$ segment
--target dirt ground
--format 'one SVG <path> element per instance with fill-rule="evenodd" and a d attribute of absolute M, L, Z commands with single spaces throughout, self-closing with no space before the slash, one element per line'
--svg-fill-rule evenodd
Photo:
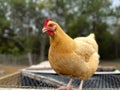
<path fill-rule="evenodd" d="M 20 70 L 21 69 L 25 68 L 25 66 L 16 66 L 4 65 L 0 65 L 0 71 L 3 71 L 3 74 L 0 74 L 0 77 L 10 74 L 11 74 Z"/>
<path fill-rule="evenodd" d="M 107 66 L 113 66 L 120 70 L 120 60 L 116 61 L 110 61 L 106 60 L 108 61 L 100 61 L 100 65 Z"/>

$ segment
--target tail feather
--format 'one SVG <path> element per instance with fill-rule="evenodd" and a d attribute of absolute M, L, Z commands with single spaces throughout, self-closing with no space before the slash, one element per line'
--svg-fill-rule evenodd
<path fill-rule="evenodd" d="M 87 37 L 95 38 L 95 37 L 94 33 L 92 33 Z"/>

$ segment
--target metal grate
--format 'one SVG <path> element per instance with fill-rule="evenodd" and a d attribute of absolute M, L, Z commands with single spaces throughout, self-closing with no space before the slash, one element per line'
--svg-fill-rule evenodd
<path fill-rule="evenodd" d="M 86 81 L 85 82 L 83 86 L 83 87 L 88 88 L 120 88 L 120 75 L 114 75 L 108 74 L 104 74 L 102 75 L 98 75 L 94 76 L 88 80 Z"/>
<path fill-rule="evenodd" d="M 65 76 L 60 76 L 56 74 L 52 74 L 48 73 L 50 74 L 42 73 L 34 73 L 26 72 L 22 72 L 22 86 L 33 87 L 37 87 L 41 88 L 40 87 L 44 88 L 48 87 L 49 88 L 56 88 L 62 85 L 66 85 L 68 83 L 69 79 L 69 77 Z M 96 75 L 95 75 L 89 79 L 85 81 L 84 80 L 83 88 L 120 88 L 120 74 L 115 74 L 117 75 L 111 74 L 104 74 L 98 75 L 100 74 Z M 72 87 L 78 87 L 80 83 L 80 80 L 77 78 L 76 77 L 73 81 L 72 85 L 74 86 Z"/>
<path fill-rule="evenodd" d="M 20 71 L 22 72 L 17 72 L 13 74 L 0 78 L 0 88 L 3 87 L 8 88 L 6 87 L 11 88 L 31 88 L 29 89 L 36 88 L 45 89 L 50 88 L 48 89 L 52 88 L 56 88 L 60 86 L 66 85 L 69 81 L 70 78 L 68 76 L 64 76 L 56 75 L 58 74 L 51 72 L 53 73 L 49 72 L 45 73 L 41 72 L 41 70 L 35 71 L 36 70 L 31 71 L 25 70 Z M 106 88 L 111 88 L 113 90 L 114 87 L 115 90 L 119 90 L 115 88 L 120 88 L 120 72 L 105 72 L 108 74 L 103 74 L 103 72 L 101 72 L 101 74 L 97 72 L 96 73 L 96 74 L 89 79 L 85 81 L 84 82 L 83 86 L 84 90 L 89 90 L 89 88 L 93 88 L 91 90 L 94 88 L 97 88 L 97 89 L 98 90 L 98 88 L 103 88 L 101 89 Z M 77 78 L 75 78 L 72 83 L 73 88 L 74 87 L 78 87 L 80 83 L 80 80 Z"/>

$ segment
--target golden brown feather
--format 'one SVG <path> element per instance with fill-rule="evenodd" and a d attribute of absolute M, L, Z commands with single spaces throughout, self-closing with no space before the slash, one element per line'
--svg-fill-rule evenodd
<path fill-rule="evenodd" d="M 54 33 L 49 35 L 50 39 L 50 43 L 49 54 L 48 59 L 49 57 L 49 61 L 53 69 L 59 74 L 63 75 L 67 75 L 71 77 L 77 77 L 83 79 L 81 80 L 85 80 L 92 76 L 97 69 L 99 62 L 98 46 L 95 40 L 95 38 L 94 34 L 90 34 L 89 36 L 85 37 L 78 37 L 74 39 L 73 39 L 66 34 L 61 28 L 58 24 L 52 21 L 49 21 L 48 24 L 53 24 L 54 28 L 53 31 L 51 28 L 51 32 L 52 30 L 53 32 Z M 48 29 L 46 28 L 46 31 L 50 29 Z"/>

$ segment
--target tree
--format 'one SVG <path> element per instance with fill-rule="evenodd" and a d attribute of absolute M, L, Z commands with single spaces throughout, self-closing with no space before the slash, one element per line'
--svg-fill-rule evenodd
<path fill-rule="evenodd" d="M 2 6 L 0 7 L 3 13 L 0 14 L 1 22 L 0 24 L 2 29 L 0 29 L 0 36 L 6 36 L 4 41 L 0 41 L 2 46 L 0 51 L 3 52 L 4 50 L 7 54 L 12 52 L 12 54 L 18 52 L 19 54 L 23 53 L 27 53 L 29 54 L 33 53 L 40 54 L 40 60 L 44 60 L 47 55 L 49 46 L 48 39 L 42 32 L 41 30 L 43 26 L 44 20 L 45 22 L 46 17 L 48 17 L 60 24 L 67 34 L 68 34 L 73 38 L 79 36 L 85 36 L 91 33 L 91 32 L 95 33 L 97 42 L 98 42 L 99 46 L 99 52 L 101 56 L 101 59 L 111 58 L 115 58 L 115 49 L 111 47 L 119 48 L 118 40 L 119 36 L 119 22 L 115 22 L 117 23 L 116 30 L 114 34 L 112 34 L 110 28 L 115 25 L 110 26 L 108 22 L 107 18 L 111 16 L 115 17 L 117 16 L 119 11 L 115 11 L 111 8 L 110 7 L 111 3 L 110 0 L 74 0 L 76 1 L 70 0 L 20 0 L 1 0 L 0 2 Z M 117 54 L 119 51 L 119 49 L 116 49 L 116 56 L 118 56 Z M 112 42 L 117 44 L 108 44 Z M 7 44 L 6 46 L 4 45 Z"/>
<path fill-rule="evenodd" d="M 120 43 L 120 39 L 119 41 L 120 37 L 120 21 L 119 23 L 120 19 L 120 6 L 119 6 L 115 8 L 115 13 L 114 11 L 115 17 L 114 16 L 115 20 L 115 21 L 112 26 L 113 26 L 115 30 L 113 36 L 114 34 L 115 46 L 115 55 L 117 59 L 120 58 L 119 52 L 120 54 L 120 47 L 119 49 Z"/>
<path fill-rule="evenodd" d="M 3 29 L 1 29 L 1 33 L 0 32 L 1 38 L 3 35 L 5 40 L 4 41 L 2 37 L 1 40 L 1 53 L 12 54 L 21 54 L 21 52 L 24 53 L 29 53 L 27 54 L 33 53 L 40 54 L 41 58 L 40 59 L 44 60 L 45 51 L 46 43 L 45 35 L 41 35 L 41 30 L 43 25 L 43 21 L 44 19 L 41 13 L 41 12 L 37 6 L 37 2 L 33 0 L 29 1 L 25 0 L 1 0 L 0 4 L 4 6 L 1 6 L 1 10 L 3 10 L 1 14 L 5 16 L 1 16 L 1 24 L 2 22 L 1 28 L 3 27 Z M 7 25 L 7 22 L 9 22 L 9 25 Z M 6 27 L 7 29 L 4 28 Z M 8 34 L 9 32 L 9 36 Z"/>
<path fill-rule="evenodd" d="M 5 53 L 11 51 L 7 49 L 9 48 L 8 47 L 14 46 L 14 44 L 12 41 L 9 45 L 8 42 L 7 37 L 11 35 L 13 35 L 13 33 L 9 32 L 9 28 L 10 22 L 7 20 L 5 14 L 6 16 L 5 10 L 6 12 L 6 6 L 5 8 L 6 5 L 3 0 L 1 0 L 0 3 L 1 4 L 0 9 L 0 13 L 1 11 L 0 16 L 0 53 Z"/>

